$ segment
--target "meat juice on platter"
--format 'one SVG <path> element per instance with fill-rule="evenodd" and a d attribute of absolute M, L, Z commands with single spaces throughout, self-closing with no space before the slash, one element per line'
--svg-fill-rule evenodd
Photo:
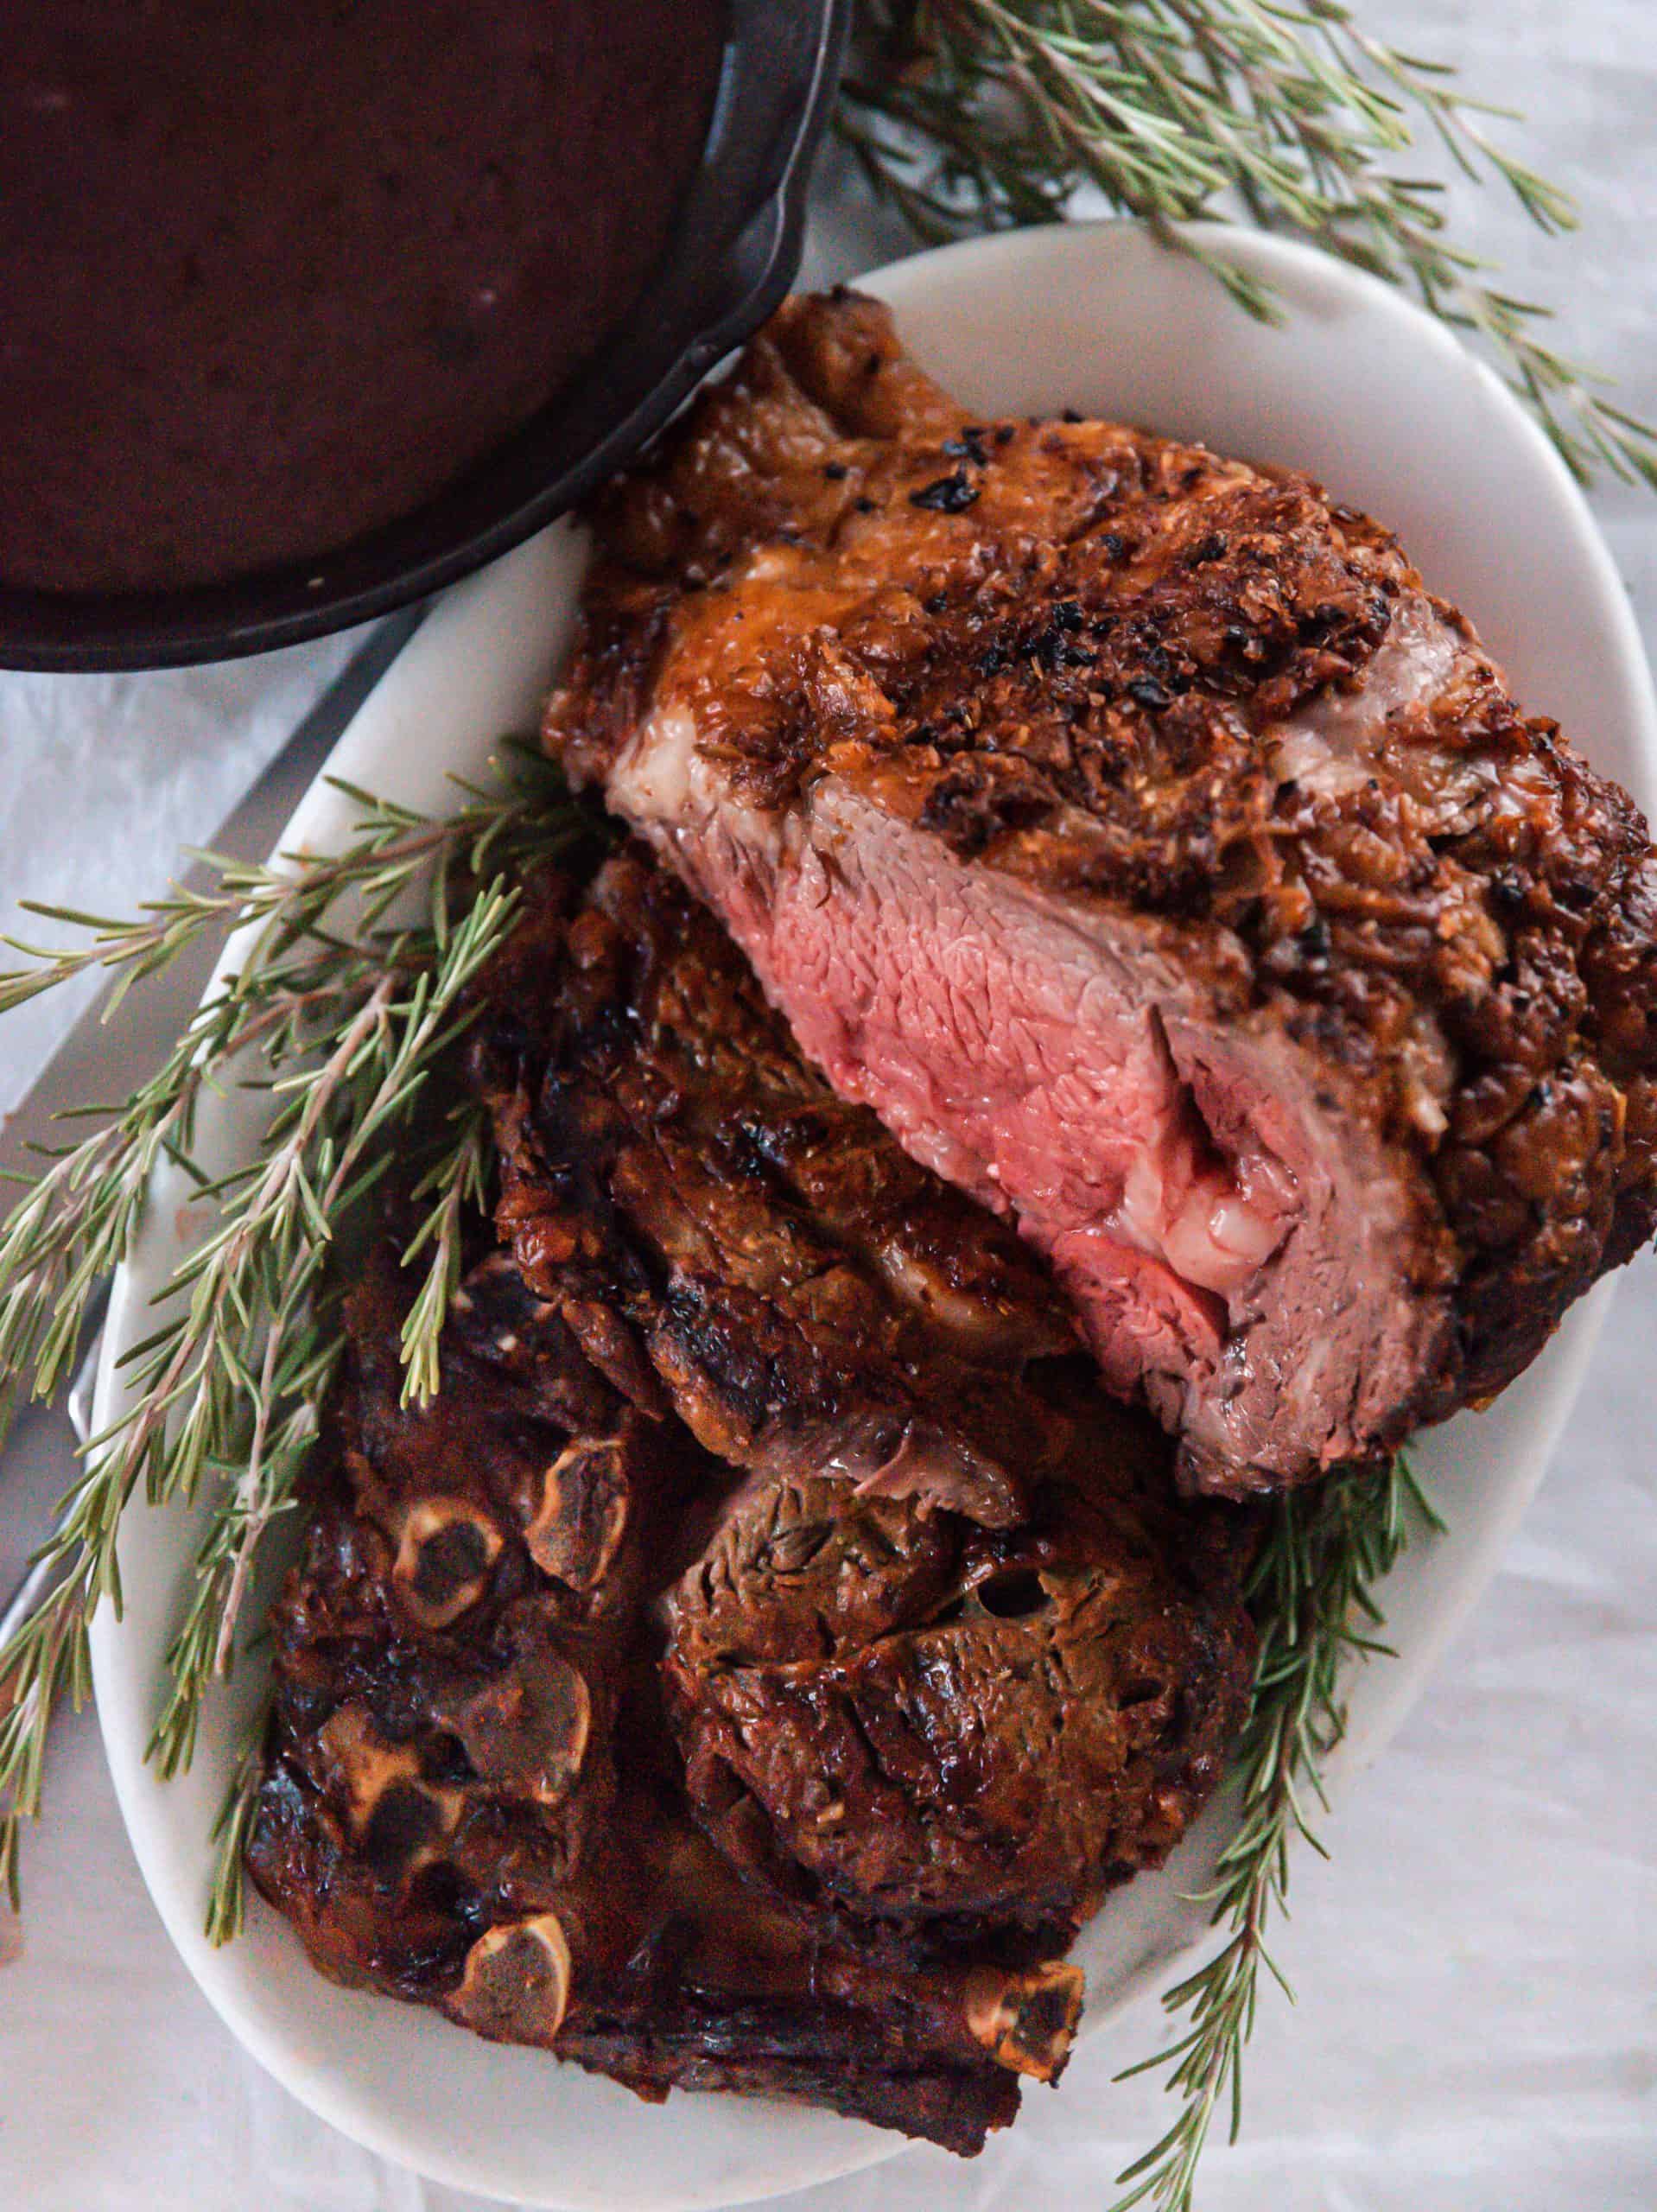
<path fill-rule="evenodd" d="M 0 576 L 9 586 L 120 592 L 199 584 L 321 554 L 410 512 L 500 442 L 550 397 L 632 302 L 664 243 L 705 137 L 723 39 L 723 0 L 175 0 L 140 9 L 112 0 L 10 0 L 0 50 Z"/>
<path fill-rule="evenodd" d="M 397 1225 L 352 1300 L 350 1373 L 324 1424 L 310 1543 L 276 1614 L 277 1698 L 249 1864 L 322 1968 L 604 2072 L 648 2096 L 714 2087 L 803 2098 L 971 2153 L 1063 2066 L 1084 1993 L 1067 1948 L 1116 1885 L 1162 1861 L 1216 1786 L 1246 1711 L 1255 1643 L 1242 1593 L 1267 1493 L 1368 1460 L 1521 1371 L 1572 1299 L 1651 1234 L 1657 1210 L 1657 858 L 1633 804 L 1514 702 L 1465 620 L 1432 596 L 1387 532 L 1304 480 L 1105 423 L 973 419 L 905 357 L 883 308 L 847 294 L 793 303 L 594 510 L 597 550 L 549 744 L 638 834 L 589 878 L 541 876 L 479 992 L 467 1072 L 495 1131 L 498 1201 L 452 1308 L 435 1404 L 399 1404 Z"/>

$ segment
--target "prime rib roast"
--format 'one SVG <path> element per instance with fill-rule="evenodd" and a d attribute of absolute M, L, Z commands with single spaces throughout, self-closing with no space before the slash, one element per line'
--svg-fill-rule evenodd
<path fill-rule="evenodd" d="M 501 1136 L 500 1242 L 472 1253 L 442 1339 L 441 1389 L 429 1407 L 403 1404 L 398 1336 L 412 1290 L 394 1217 L 349 1296 L 349 1370 L 324 1422 L 307 1548 L 275 1613 L 276 1702 L 248 1859 L 323 1972 L 437 2008 L 483 2035 L 534 2044 L 658 2098 L 676 2085 L 803 2098 L 970 2153 L 1017 2111 L 1020 2078 L 1057 2078 L 1081 2006 L 1082 1975 L 1064 1954 L 1110 1885 L 1163 1859 L 1214 1787 L 1246 1705 L 1254 1643 L 1241 1593 L 1254 1515 L 1177 1494 L 1166 1439 L 1105 1392 L 1034 1257 L 1011 1230 L 907 1157 L 869 1110 L 842 1103 L 804 1059 L 714 918 L 637 847 L 612 858 L 592 882 L 537 880 L 516 938 L 484 982 L 473 1059 Z"/>
<path fill-rule="evenodd" d="M 1533 1358 L 1570 1301 L 1652 1233 L 1657 1206 L 1657 866 L 1641 815 L 1544 721 L 1522 715 L 1466 620 L 1431 594 L 1389 534 L 1307 481 L 1101 421 L 975 418 L 907 359 L 879 304 L 847 293 L 791 302 L 639 466 L 601 499 L 582 632 L 546 732 L 574 782 L 594 785 L 722 919 L 804 1052 L 842 1100 L 871 1107 L 913 1159 L 1018 1228 L 1063 1282 L 1105 1378 L 1175 1432 L 1185 1483 L 1232 1493 L 1277 1488 L 1394 1448 L 1412 1428 L 1498 1390 Z M 682 1408 L 705 1384 L 670 1371 L 693 1314 L 632 1319 Z M 620 1250 L 672 1244 L 673 1231 L 615 1192 Z M 911 1461 L 942 1450 L 932 1414 L 916 1413 Z"/>
<path fill-rule="evenodd" d="M 1519 1372 L 1575 1296 L 1652 1232 L 1657 1205 L 1657 868 L 1635 807 L 1514 702 L 1466 621 L 1430 594 L 1387 533 L 1306 482 L 1104 423 L 974 419 L 905 358 L 882 308 L 848 294 L 793 302 L 596 510 L 597 556 L 549 743 L 638 834 L 591 874 L 533 877 L 512 939 L 474 989 L 466 1077 L 493 1119 L 499 1199 L 451 1306 L 435 1400 L 403 1403 L 398 1339 L 410 1294 L 395 1211 L 348 1300 L 348 1370 L 325 1418 L 308 1548 L 276 1612 L 276 1699 L 249 1864 L 321 1967 L 661 2094 L 676 2085 L 806 2098 L 969 2152 L 1063 2064 L 1082 1994 L 1069 1947 L 1113 1885 L 1165 1858 L 1214 1788 L 1246 1709 L 1254 1646 L 1243 1594 L 1258 1516 L 1242 1499 L 1373 1456 Z"/>

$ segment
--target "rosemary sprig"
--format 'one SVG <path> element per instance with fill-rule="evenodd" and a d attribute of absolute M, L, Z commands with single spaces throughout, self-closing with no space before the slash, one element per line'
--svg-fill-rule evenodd
<path fill-rule="evenodd" d="M 430 1251 L 427 1270 L 402 1327 L 401 1347 L 404 1370 L 403 1402 L 428 1402 L 437 1395 L 440 1379 L 440 1339 L 460 1275 L 462 1236 L 466 1217 L 486 1211 L 493 1158 L 487 1111 L 479 1102 L 467 1099 L 452 1109 L 446 1139 L 429 1170 L 413 1186 L 411 1203 L 429 1208 L 403 1256 L 403 1265 L 412 1266 L 423 1251 Z"/>
<path fill-rule="evenodd" d="M 1217 2109 L 1228 2109 L 1231 2140 L 1240 2130 L 1242 2056 L 1254 2024 L 1262 1967 L 1293 1998 L 1266 1943 L 1271 1914 L 1286 1914 L 1290 1846 L 1297 1835 L 1326 1856 L 1308 1820 L 1307 1795 L 1326 1806 L 1321 1773 L 1346 1728 L 1345 1675 L 1350 1661 L 1387 1650 L 1374 1635 L 1383 1622 L 1375 1592 L 1419 1527 L 1442 1527 L 1402 1454 L 1386 1467 L 1329 1481 L 1305 1500 L 1292 1493 L 1278 1503 L 1250 1592 L 1261 1638 L 1253 1699 L 1236 1764 L 1241 1797 L 1241 1823 L 1220 1855 L 1213 1892 L 1213 1923 L 1229 1931 L 1220 1950 L 1163 1997 L 1165 2009 L 1185 2024 L 1176 2041 L 1117 2078 L 1168 2068 L 1168 2090 L 1180 2101 L 1178 2116 L 1164 2136 L 1117 2178 L 1123 2191 L 1110 2212 L 1150 2204 L 1158 2212 L 1192 2212 L 1196 2173 Z"/>
<path fill-rule="evenodd" d="M 0 1720 L 0 1868 L 16 1900 L 20 1824 L 39 1815 L 46 1731 L 59 1699 L 84 1702 L 89 1682 L 87 1625 L 100 1602 L 121 1603 L 115 1540 L 124 1509 L 140 1486 L 150 1503 L 211 1499 L 192 1602 L 168 1656 L 169 1685 L 149 1751 L 164 1775 L 188 1764 L 209 1686 L 230 1669 L 251 1566 L 263 1536 L 288 1507 L 340 1357 L 338 1296 L 327 1262 L 369 1193 L 393 1167 L 413 1167 L 429 1211 L 410 1254 L 431 1248 L 422 1323 L 407 1344 L 415 1389 L 428 1388 L 464 1209 L 484 1193 L 476 1131 L 440 1139 L 427 1177 L 409 1133 L 467 1020 L 466 989 L 510 928 L 523 870 L 590 834 L 549 766 L 524 753 L 489 791 L 467 789 L 454 815 L 435 820 L 347 790 L 362 813 L 351 844 L 338 856 L 256 868 L 221 863 L 212 890 L 171 893 L 129 925 L 58 909 L 33 910 L 89 934 L 90 943 L 48 951 L 18 946 L 29 965 L 0 976 L 0 1012 L 94 965 L 111 972 L 118 992 L 213 930 L 243 931 L 235 971 L 214 988 L 156 1076 L 56 1156 L 0 1226 L 0 1419 L 22 1394 L 56 1389 L 103 1276 L 130 1255 L 155 1174 L 166 1164 L 182 1171 L 217 1219 L 160 1295 L 156 1331 L 129 1352 L 133 1408 L 91 1443 L 46 1553 L 59 1572 L 0 1654 L 12 1701 Z M 192 1156 L 201 1092 L 240 1085 L 264 1095 L 270 1118 L 254 1164 L 214 1181 Z"/>
<path fill-rule="evenodd" d="M 255 1819 L 259 1788 L 263 1774 L 265 1741 L 273 1703 L 268 1695 L 260 1700 L 251 1725 L 248 1727 L 209 1840 L 214 1850 L 214 1866 L 204 1931 L 215 1948 L 232 1941 L 242 1932 L 245 1919 L 246 1853 Z"/>
<path fill-rule="evenodd" d="M 1399 168 L 1425 130 L 1470 180 L 1501 182 L 1546 234 L 1571 231 L 1578 219 L 1568 195 L 1503 149 L 1486 127 L 1501 111 L 1470 97 L 1446 67 L 1394 50 L 1364 30 L 1343 0 L 860 0 L 861 32 L 844 86 L 835 125 L 868 178 L 921 235 L 936 239 L 980 227 L 1057 219 L 1083 183 L 1206 261 L 1251 313 L 1273 315 L 1271 296 L 1243 270 L 1175 232 L 1236 201 L 1260 226 L 1303 237 L 1417 296 L 1436 316 L 1482 341 L 1506 380 L 1532 408 L 1579 481 L 1600 470 L 1657 488 L 1657 430 L 1613 404 L 1603 380 L 1546 342 L 1546 308 L 1504 291 L 1492 269 L 1451 236 L 1438 182 Z"/>

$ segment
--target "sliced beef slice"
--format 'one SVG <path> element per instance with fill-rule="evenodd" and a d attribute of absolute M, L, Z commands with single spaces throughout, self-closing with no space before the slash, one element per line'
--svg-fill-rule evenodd
<path fill-rule="evenodd" d="M 1388 534 L 1308 482 L 1106 423 L 973 420 L 905 359 L 883 308 L 844 293 L 792 302 L 595 512 L 599 549 L 576 650 L 546 736 L 577 783 L 594 783 L 721 918 L 834 1091 L 875 1110 L 915 1159 L 1013 1221 L 1052 1263 L 1112 1387 L 1141 1393 L 1180 1440 L 1186 1478 L 1223 1491 L 1278 1487 L 1393 1447 L 1415 1426 L 1497 1390 L 1532 1359 L 1571 1300 L 1650 1235 L 1657 1212 L 1657 864 L 1638 811 L 1541 720 L 1522 715 L 1466 620 L 1432 595 Z"/>
<path fill-rule="evenodd" d="M 993 1531 L 908 1500 L 846 1499 L 843 1485 L 809 1478 L 750 1485 L 729 1507 L 714 1541 L 671 1594 L 666 1670 L 694 1804 L 731 1855 L 778 1880 L 779 1863 L 805 1878 L 804 1894 L 899 1921 L 971 1915 L 999 1928 L 1068 1941 L 1113 1884 L 1163 1859 L 1212 1790 L 1246 1707 L 1254 1642 L 1237 1592 L 1235 1512 L 1209 1523 L 1171 1509 L 1165 1480 L 1153 1490 L 1119 1469 L 1116 1483 L 1043 1484 L 1025 1528 Z"/>

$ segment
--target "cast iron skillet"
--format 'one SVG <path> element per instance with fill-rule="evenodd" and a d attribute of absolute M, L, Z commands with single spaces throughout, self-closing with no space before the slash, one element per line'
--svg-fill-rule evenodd
<path fill-rule="evenodd" d="M 502 553 L 575 503 L 663 423 L 708 367 L 756 327 L 784 296 L 797 268 L 809 165 L 833 97 L 851 0 L 731 0 L 722 72 L 703 158 L 662 262 L 639 302 L 576 379 L 510 442 L 424 506 L 330 556 L 206 588 L 138 594 L 56 594 L 0 586 L 0 667 L 65 671 L 161 666 L 244 655 L 346 627 L 426 595 Z"/>

